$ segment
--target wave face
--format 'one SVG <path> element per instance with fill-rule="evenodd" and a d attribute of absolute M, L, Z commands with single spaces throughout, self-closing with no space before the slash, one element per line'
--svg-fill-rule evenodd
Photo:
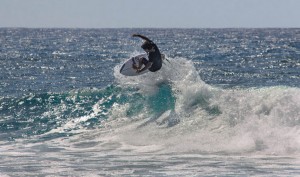
<path fill-rule="evenodd" d="M 67 93 L 51 93 L 27 95 L 20 98 L 1 98 L 1 114 L 2 120 L 0 125 L 1 139 L 12 140 L 22 138 L 40 136 L 42 140 L 75 135 L 83 131 L 98 130 L 101 137 L 112 136 L 111 134 L 106 135 L 105 131 L 118 129 L 113 136 L 116 142 L 138 147 L 140 145 L 157 146 L 157 151 L 217 153 L 277 153 L 282 154 L 299 152 L 300 98 L 300 89 L 279 86 L 267 88 L 235 89 L 226 89 L 210 86 L 201 80 L 192 62 L 184 58 L 170 58 L 170 63 L 165 63 L 163 69 L 158 72 L 136 77 L 126 77 L 119 74 L 119 65 L 115 67 L 114 75 L 116 79 L 115 83 L 102 89 L 96 89 L 74 90 Z"/>
<path fill-rule="evenodd" d="M 162 144 L 164 150 L 169 151 L 195 151 L 213 153 L 217 152 L 236 153 L 295 153 L 299 153 L 299 141 L 300 89 L 279 86 L 266 88 L 234 89 L 224 89 L 211 86 L 203 82 L 195 70 L 193 63 L 184 58 L 171 59 L 171 64 L 166 63 L 164 69 L 157 74 L 148 74 L 150 75 L 133 78 L 129 78 L 123 77 L 116 72 L 119 69 L 115 69 L 115 76 L 122 87 L 130 86 L 134 86 L 138 87 L 141 94 L 146 96 L 147 100 L 153 100 L 153 102 L 142 102 L 143 110 L 138 116 L 142 118 L 143 123 L 136 128 L 129 131 L 130 136 L 135 136 L 135 140 L 140 138 L 147 139 L 140 144 Z M 129 133 L 127 128 L 124 134 Z M 117 109 L 118 114 L 122 109 Z"/>

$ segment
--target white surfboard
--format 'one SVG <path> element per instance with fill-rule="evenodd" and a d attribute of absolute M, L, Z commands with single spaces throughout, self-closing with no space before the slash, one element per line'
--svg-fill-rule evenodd
<path fill-rule="evenodd" d="M 147 54 L 140 54 L 138 55 L 133 57 L 127 60 L 123 65 L 120 70 L 120 73 L 126 76 L 135 76 L 143 74 L 149 71 L 148 69 L 142 72 L 138 73 L 137 74 L 137 70 L 132 67 L 134 62 L 137 63 L 138 63 L 140 58 L 146 58 L 148 61 L 148 57 Z M 146 66 L 142 65 L 142 68 Z"/>

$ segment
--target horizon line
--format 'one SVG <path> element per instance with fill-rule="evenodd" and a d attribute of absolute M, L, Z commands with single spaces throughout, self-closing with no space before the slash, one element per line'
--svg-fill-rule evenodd
<path fill-rule="evenodd" d="M 0 26 L 1 29 L 7 28 L 11 28 L 27 29 L 300 29 L 300 27 L 20 27 L 2 27 Z"/>

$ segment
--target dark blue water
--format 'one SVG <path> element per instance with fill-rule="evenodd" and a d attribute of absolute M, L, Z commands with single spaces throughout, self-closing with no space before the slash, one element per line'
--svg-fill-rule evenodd
<path fill-rule="evenodd" d="M 263 175 L 283 175 L 292 176 L 299 175 L 299 157 L 300 134 L 300 29 L 67 29 L 42 29 L 0 28 L 0 132 L 1 156 L 0 175 L 23 176 L 83 176 L 92 174 L 96 176 L 141 176 L 222 175 L 226 176 Z M 126 59 L 143 52 L 140 47 L 142 40 L 130 37 L 134 33 L 144 34 L 154 41 L 170 61 L 158 73 L 148 73 L 138 77 L 126 77 L 119 74 L 118 69 Z M 15 157 L 20 158 L 17 163 Z"/>
<path fill-rule="evenodd" d="M 140 41 L 131 38 L 131 34 L 137 32 L 150 36 L 159 46 L 162 51 L 172 58 L 183 57 L 193 61 L 202 79 L 208 84 L 219 85 L 226 87 L 257 87 L 282 85 L 299 87 L 299 29 L 157 29 L 153 30 L 139 29 L 0 29 L 1 52 L 0 57 L 2 63 L 1 68 L 1 96 L 11 96 L 31 93 L 60 92 L 76 89 L 91 87 L 101 88 L 113 83 L 114 79 L 112 72 L 113 67 L 124 59 L 129 57 L 134 51 L 140 51 Z"/>

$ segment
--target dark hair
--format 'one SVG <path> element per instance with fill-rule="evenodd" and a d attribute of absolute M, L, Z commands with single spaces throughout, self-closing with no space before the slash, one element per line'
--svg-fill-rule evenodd
<path fill-rule="evenodd" d="M 143 50 L 148 49 L 152 49 L 152 46 L 150 42 L 146 41 L 142 44 L 141 48 L 145 49 Z"/>

